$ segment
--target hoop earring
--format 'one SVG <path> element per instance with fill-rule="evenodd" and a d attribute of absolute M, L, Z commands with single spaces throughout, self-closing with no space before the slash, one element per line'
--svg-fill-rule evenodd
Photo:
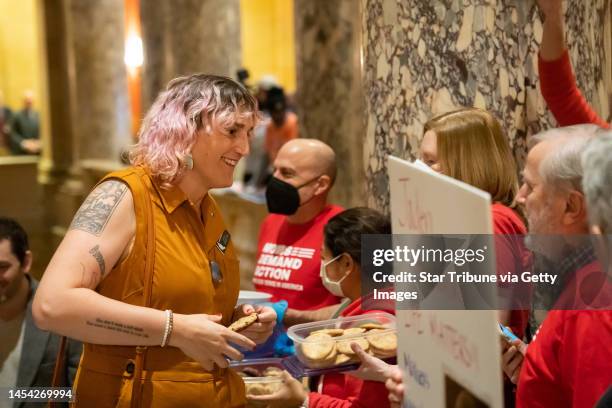
<path fill-rule="evenodd" d="M 192 170 L 194 165 L 193 158 L 191 154 L 186 154 L 183 158 L 183 168 L 187 170 Z"/>

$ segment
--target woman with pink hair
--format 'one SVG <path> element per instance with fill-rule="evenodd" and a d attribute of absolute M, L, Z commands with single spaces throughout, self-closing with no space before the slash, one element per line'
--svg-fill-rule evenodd
<path fill-rule="evenodd" d="M 239 376 L 228 368 L 227 358 L 242 359 L 234 344 L 249 349 L 269 338 L 277 316 L 271 308 L 246 305 L 235 307 L 239 289 L 238 260 L 218 207 L 208 192 L 212 188 L 231 186 L 236 165 L 249 151 L 249 139 L 257 118 L 257 102 L 243 86 L 226 77 L 198 74 L 174 79 L 158 97 L 145 118 L 136 144 L 129 155 L 133 167 L 107 175 L 92 191 L 76 214 L 69 229 L 47 268 L 34 301 L 33 314 L 38 327 L 83 341 L 85 345 L 73 392 L 76 406 L 91 407 L 113 406 L 184 407 L 200 406 L 231 407 L 244 405 L 244 386 Z M 234 321 L 256 312 L 258 321 L 238 333 L 226 327 Z"/>

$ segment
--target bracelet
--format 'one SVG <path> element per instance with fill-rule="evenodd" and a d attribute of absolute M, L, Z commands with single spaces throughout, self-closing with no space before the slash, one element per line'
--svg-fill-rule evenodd
<path fill-rule="evenodd" d="M 166 315 L 166 321 L 163 339 L 161 345 L 161 347 L 165 347 L 168 345 L 169 341 L 173 328 L 173 314 L 172 310 L 167 310 L 165 311 Z"/>

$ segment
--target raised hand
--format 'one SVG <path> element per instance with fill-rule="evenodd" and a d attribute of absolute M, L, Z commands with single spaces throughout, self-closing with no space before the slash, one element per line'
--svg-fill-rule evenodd
<path fill-rule="evenodd" d="M 544 14 L 546 18 L 550 18 L 562 16 L 563 12 L 563 7 L 562 0 L 538 0 L 537 2 L 540 9 Z"/>

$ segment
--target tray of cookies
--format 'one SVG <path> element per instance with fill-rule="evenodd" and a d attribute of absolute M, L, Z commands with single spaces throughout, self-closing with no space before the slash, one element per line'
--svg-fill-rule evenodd
<path fill-rule="evenodd" d="M 325 321 L 296 325 L 289 328 L 288 335 L 295 343 L 296 357 L 282 362 L 286 369 L 293 374 L 316 375 L 327 372 L 345 371 L 356 368 L 359 364 L 359 360 L 351 348 L 351 343 L 357 343 L 363 350 L 381 359 L 394 359 L 397 351 L 397 338 L 394 315 L 382 312 L 375 312 L 357 316 L 345 317 Z"/>

